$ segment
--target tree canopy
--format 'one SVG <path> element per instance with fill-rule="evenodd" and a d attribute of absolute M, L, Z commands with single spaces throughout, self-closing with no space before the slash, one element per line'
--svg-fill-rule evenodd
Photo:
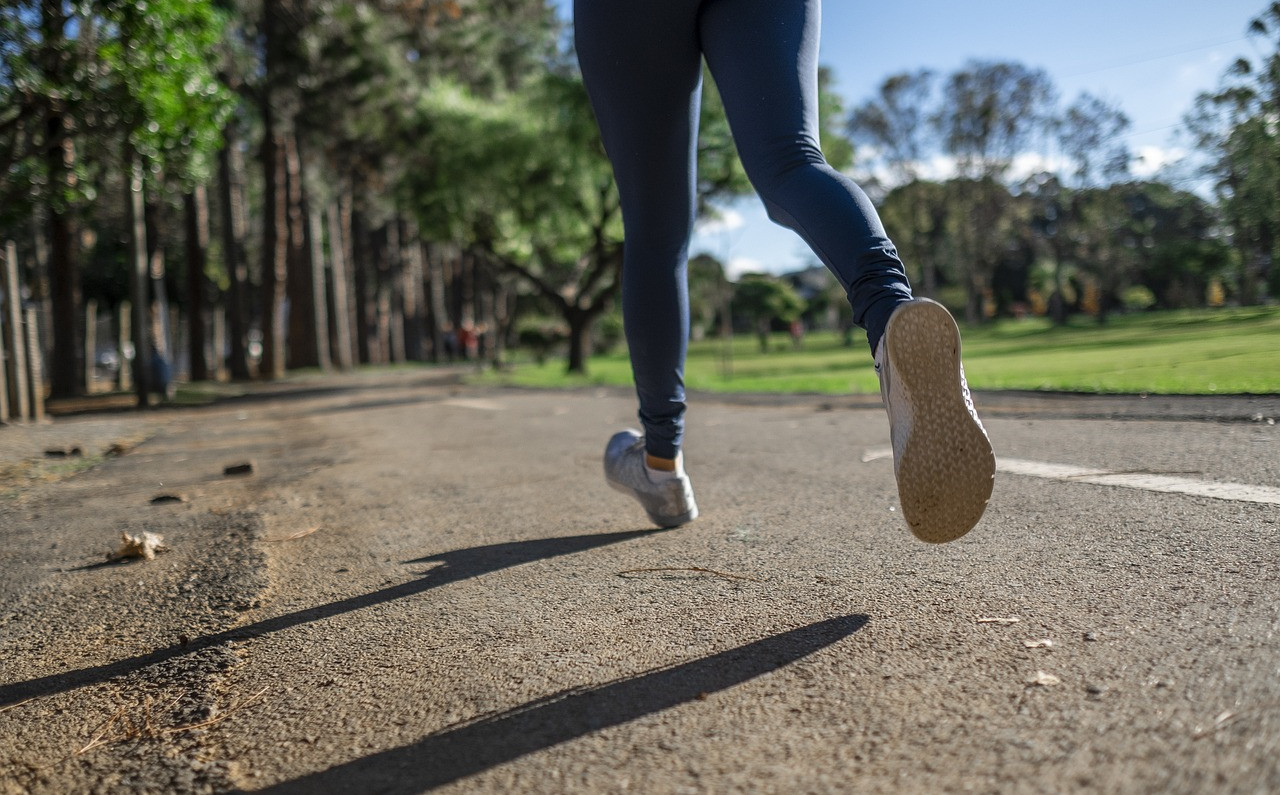
<path fill-rule="evenodd" d="M 209 361 L 239 377 L 275 377 L 294 367 L 482 357 L 495 363 L 518 338 L 519 315 L 558 326 L 541 338 L 564 340 L 568 367 L 582 370 L 594 345 L 614 336 L 623 236 L 616 186 L 561 22 L 547 0 L 11 0 L 0 8 L 0 234 L 16 243 L 30 300 L 51 320 L 50 372 L 55 396 L 92 388 L 89 307 L 117 312 L 131 299 L 140 358 L 156 350 L 193 375 Z M 994 315 L 1044 312 L 1061 321 L 1071 313 L 1268 300 L 1280 292 L 1274 198 L 1280 191 L 1280 3 L 1271 2 L 1247 28 L 1257 56 L 1236 63 L 1186 120 L 1213 184 L 1211 196 L 1131 176 L 1124 109 L 1089 93 L 1064 101 L 1047 72 L 1016 62 L 977 59 L 947 73 L 919 70 L 886 76 L 875 95 L 849 106 L 830 70 L 819 70 L 822 144 L 829 163 L 860 175 L 877 203 L 919 293 L 939 298 L 977 323 Z M 698 333 L 722 333 L 735 317 L 753 330 L 794 316 L 800 309 L 770 277 L 744 277 L 729 308 L 729 283 L 719 262 L 694 256 L 691 294 Z M 706 76 L 698 151 L 698 206 L 705 219 L 750 191 L 714 81 Z"/>

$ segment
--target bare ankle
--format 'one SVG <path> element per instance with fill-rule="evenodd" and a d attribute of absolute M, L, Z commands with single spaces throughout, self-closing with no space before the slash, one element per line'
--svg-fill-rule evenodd
<path fill-rule="evenodd" d="M 646 465 L 653 470 L 668 472 L 674 472 L 676 469 L 676 461 L 672 459 L 659 458 L 650 454 L 646 453 L 645 458 Z"/>

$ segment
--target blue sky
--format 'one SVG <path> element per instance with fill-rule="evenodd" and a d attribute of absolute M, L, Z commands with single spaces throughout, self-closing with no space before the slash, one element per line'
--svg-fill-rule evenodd
<path fill-rule="evenodd" d="M 1199 92 L 1215 89 L 1224 71 L 1238 56 L 1253 55 L 1259 43 L 1245 38 L 1246 25 L 1265 8 L 1265 0 L 1089 0 L 1053 4 L 1006 0 L 959 3 L 954 0 L 892 0 L 875 4 L 858 0 L 825 0 L 823 11 L 822 62 L 834 69 L 837 90 L 851 107 L 871 97 L 888 75 L 927 67 L 944 76 L 974 58 L 1016 61 L 1046 70 L 1066 103 L 1085 90 L 1117 104 L 1132 119 L 1127 141 L 1134 152 L 1145 156 L 1137 168 L 1149 172 L 1184 152 L 1177 128 Z M 694 251 L 704 250 L 732 263 L 734 272 L 750 269 L 778 272 L 813 263 L 813 257 L 792 233 L 769 222 L 755 198 L 734 203 L 720 224 L 711 224 L 694 239 Z M 567 20 L 572 0 L 555 0 Z"/>

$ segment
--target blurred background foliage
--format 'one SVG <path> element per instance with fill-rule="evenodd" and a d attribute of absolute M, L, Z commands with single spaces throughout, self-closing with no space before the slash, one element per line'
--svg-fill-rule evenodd
<path fill-rule="evenodd" d="M 26 301 L 41 309 L 53 397 L 131 384 L 142 400 L 157 387 L 145 356 L 104 375 L 93 366 L 108 352 L 146 351 L 189 379 L 279 377 L 289 369 L 465 359 L 502 363 L 517 346 L 582 371 L 591 353 L 621 343 L 616 306 L 623 235 L 618 198 L 563 24 L 545 0 L 12 0 L 0 8 L 0 239 L 15 241 Z M 940 299 L 971 324 L 1035 315 L 1063 328 L 1085 316 L 1104 322 L 1116 313 L 1269 303 L 1280 296 L 1276 199 L 1280 190 L 1280 4 L 1272 2 L 1245 24 L 1259 56 L 1236 63 L 1184 121 L 1210 187 L 1201 193 L 1130 175 L 1124 110 L 1092 95 L 1063 99 L 1047 73 L 1013 62 L 972 61 L 949 75 L 924 71 L 887 76 L 876 94 L 850 106 L 829 69 L 821 71 L 822 144 L 832 164 L 857 175 L 877 202 L 919 292 Z M 778 332 L 795 326 L 849 333 L 847 305 L 820 267 L 786 275 L 751 274 L 732 281 L 716 258 L 700 253 L 690 265 L 694 338 Z M 698 197 L 705 222 L 750 190 L 710 74 L 702 104 Z M 1060 169 L 1019 175 L 1014 162 L 1049 141 Z M 953 165 L 945 177 L 926 166 L 941 160 Z"/>

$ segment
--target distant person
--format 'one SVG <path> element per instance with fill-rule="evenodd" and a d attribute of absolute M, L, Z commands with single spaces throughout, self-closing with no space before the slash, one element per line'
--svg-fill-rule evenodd
<path fill-rule="evenodd" d="M 457 343 L 461 356 L 464 361 L 470 361 L 474 358 L 477 348 L 477 342 L 474 327 L 469 323 L 465 323 L 457 330 Z"/>
<path fill-rule="evenodd" d="M 688 336 L 687 254 L 696 212 L 696 146 L 703 58 L 718 85 L 741 159 L 772 220 L 796 231 L 846 289 L 855 323 L 867 331 L 889 416 L 900 499 L 906 521 L 917 536 L 932 543 L 956 539 L 971 529 L 983 514 L 993 486 L 994 458 L 989 441 L 972 405 L 961 365 L 959 332 L 951 315 L 938 303 L 913 297 L 903 265 L 868 198 L 856 184 L 827 164 L 819 148 L 817 87 L 820 0 L 575 0 L 576 48 L 583 75 L 620 192 L 625 233 L 622 304 L 643 433 L 627 430 L 614 435 L 605 449 L 604 468 L 609 485 L 638 499 L 655 525 L 672 528 L 695 519 L 698 511 L 681 452 L 686 407 L 683 374 Z"/>
<path fill-rule="evenodd" d="M 451 324 L 445 324 L 443 331 L 443 337 L 442 341 L 444 352 L 448 362 L 453 363 L 458 352 L 458 335 Z"/>
<path fill-rule="evenodd" d="M 795 319 L 790 322 L 789 327 L 789 332 L 794 349 L 798 351 L 803 349 L 805 330 L 804 322 L 800 319 Z"/>

